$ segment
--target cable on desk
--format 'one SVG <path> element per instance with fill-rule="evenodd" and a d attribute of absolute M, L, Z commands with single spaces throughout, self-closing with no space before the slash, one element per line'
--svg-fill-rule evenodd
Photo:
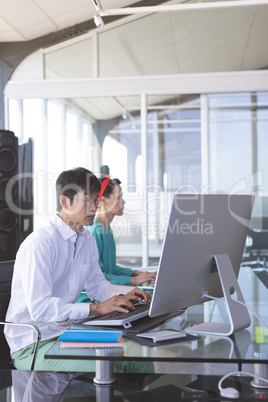
<path fill-rule="evenodd" d="M 244 303 L 238 300 L 234 300 L 234 301 L 243 305 L 244 306 L 254 314 L 262 324 L 264 327 L 268 329 L 268 326 L 260 317 L 251 307 Z M 207 291 L 202 294 L 201 298 L 206 298 L 204 297 L 214 300 L 220 300 L 221 298 L 210 296 L 207 292 Z"/>
<path fill-rule="evenodd" d="M 222 384 L 228 377 L 233 376 L 240 376 L 241 374 L 243 375 L 252 377 L 264 382 L 268 384 L 268 379 L 265 379 L 257 375 L 250 373 L 242 371 L 237 371 L 229 373 L 222 377 L 218 383 L 218 387 L 221 395 L 222 396 L 235 399 L 239 398 L 239 391 L 234 388 L 231 387 L 225 388 L 222 387 Z"/>

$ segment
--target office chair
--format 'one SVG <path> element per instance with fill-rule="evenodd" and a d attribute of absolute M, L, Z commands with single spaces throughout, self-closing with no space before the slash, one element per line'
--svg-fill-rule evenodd
<path fill-rule="evenodd" d="M 6 322 L 5 318 L 9 302 L 11 293 L 11 283 L 13 274 L 14 262 L 13 260 L 11 261 L 0 262 L 0 322 L 1 326 L 0 335 L 0 345 L 1 351 L 0 364 L 0 368 L 14 368 L 10 362 L 10 352 L 9 347 L 6 341 L 3 330 L 5 325 L 19 326 L 30 327 L 35 331 L 37 335 L 37 339 L 34 350 L 33 357 L 31 363 L 30 370 L 33 370 L 34 368 L 35 359 L 39 341 L 41 339 L 41 335 L 39 329 L 35 325 L 27 324 L 22 324 Z"/>

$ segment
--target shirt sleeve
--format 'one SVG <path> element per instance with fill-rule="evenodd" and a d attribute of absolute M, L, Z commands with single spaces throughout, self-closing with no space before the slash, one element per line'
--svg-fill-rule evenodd
<path fill-rule="evenodd" d="M 104 246 L 105 242 L 103 238 L 103 231 L 101 226 L 98 225 L 92 229 L 91 232 L 95 240 L 97 246 L 98 252 L 98 262 L 103 274 L 107 281 L 114 285 L 124 285 L 128 286 L 132 283 L 130 277 L 132 276 L 133 270 L 127 268 L 123 268 L 118 266 L 114 266 L 114 272 L 106 272 L 103 256 L 104 256 Z"/>
<path fill-rule="evenodd" d="M 104 272 L 103 273 L 105 277 L 111 284 L 118 285 L 124 285 L 129 286 L 131 282 L 130 276 L 120 274 L 118 275 L 108 273 Z"/>
<path fill-rule="evenodd" d="M 133 269 L 125 267 L 123 267 L 116 265 L 116 275 L 124 275 L 130 277 L 131 277 L 134 271 Z"/>
<path fill-rule="evenodd" d="M 104 263 L 103 259 L 104 243 L 103 241 L 101 232 L 98 225 L 98 227 L 97 228 L 93 228 L 92 232 L 91 230 L 92 235 L 94 238 L 97 246 L 98 254 L 98 262 L 101 269 L 104 274 Z"/>

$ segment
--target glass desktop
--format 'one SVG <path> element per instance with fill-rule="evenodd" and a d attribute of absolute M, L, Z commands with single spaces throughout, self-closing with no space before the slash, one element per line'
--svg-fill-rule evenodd
<path fill-rule="evenodd" d="M 109 368 L 114 360 L 134 361 L 173 362 L 215 363 L 237 363 L 237 370 L 242 370 L 245 364 L 261 365 L 268 366 L 268 334 L 257 318 L 250 311 L 251 324 L 248 328 L 237 332 L 229 337 L 209 336 L 193 336 L 190 340 L 180 341 L 167 345 L 160 345 L 146 346 L 140 341 L 124 338 L 124 346 L 122 350 L 82 349 L 60 349 L 60 343 L 56 342 L 46 354 L 45 358 L 64 359 L 96 360 L 96 373 L 98 364 L 103 364 L 98 370 L 107 370 L 106 362 Z M 240 270 L 239 283 L 246 302 L 264 321 L 268 323 L 268 310 L 267 306 L 268 300 L 268 290 L 259 279 L 252 269 L 244 267 Z M 188 308 L 182 315 L 176 316 L 156 328 L 181 330 L 186 325 L 196 324 L 210 318 L 219 320 L 224 318 L 223 306 L 215 301 L 210 301 L 202 305 L 198 305 Z M 97 376 L 102 377 L 100 371 Z"/>

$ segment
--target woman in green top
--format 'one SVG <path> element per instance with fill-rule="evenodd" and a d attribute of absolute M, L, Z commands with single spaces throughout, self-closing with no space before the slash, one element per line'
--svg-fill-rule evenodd
<path fill-rule="evenodd" d="M 110 179 L 110 175 L 100 179 L 101 183 L 101 188 L 99 196 L 99 202 L 95 220 L 93 225 L 91 227 L 87 227 L 95 238 L 97 244 L 99 255 L 99 264 L 106 279 L 112 283 L 112 284 L 136 286 L 148 281 L 155 281 L 156 276 L 156 272 L 147 272 L 135 270 L 128 268 L 124 268 L 116 265 L 116 248 L 113 233 L 110 226 L 114 217 L 123 215 L 125 201 L 122 194 L 121 183 L 119 179 Z M 85 294 L 81 293 L 78 302 L 87 302 L 89 300 Z"/>

